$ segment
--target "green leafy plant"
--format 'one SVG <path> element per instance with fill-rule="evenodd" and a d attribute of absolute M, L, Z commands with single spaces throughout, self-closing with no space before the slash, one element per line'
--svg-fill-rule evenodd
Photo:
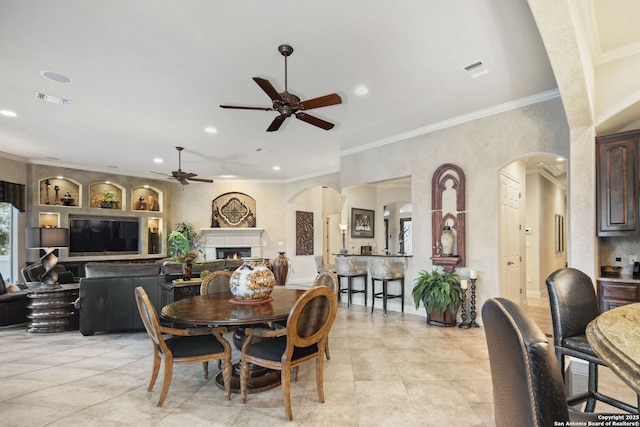
<path fill-rule="evenodd" d="M 436 269 L 431 272 L 421 271 L 411 292 L 417 309 L 422 301 L 428 313 L 431 312 L 443 313 L 447 310 L 454 316 L 462 301 L 462 296 L 459 277 L 455 273 L 446 271 L 442 272 Z"/>
<path fill-rule="evenodd" d="M 177 262 L 184 264 L 192 263 L 198 258 L 198 253 L 192 249 L 188 239 L 183 234 L 178 231 L 172 231 L 167 238 L 167 245 L 170 256 Z"/>
<path fill-rule="evenodd" d="M 201 279 L 205 279 L 210 273 L 210 271 L 205 269 L 206 270 L 201 271 L 200 276 Z"/>
<path fill-rule="evenodd" d="M 194 225 L 190 223 L 186 222 L 177 222 L 174 227 L 174 231 L 182 234 L 188 241 L 191 247 L 191 249 L 195 249 L 201 237 L 200 233 L 197 232 Z"/>

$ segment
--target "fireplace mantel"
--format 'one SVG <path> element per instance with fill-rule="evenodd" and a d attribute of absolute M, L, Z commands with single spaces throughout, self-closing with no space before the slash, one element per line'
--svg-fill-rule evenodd
<path fill-rule="evenodd" d="M 261 257 L 261 238 L 264 228 L 203 228 L 200 230 L 204 239 L 205 245 L 205 251 L 207 259 L 215 259 L 217 254 L 217 248 L 242 247 L 246 247 L 251 248 L 251 257 Z"/>

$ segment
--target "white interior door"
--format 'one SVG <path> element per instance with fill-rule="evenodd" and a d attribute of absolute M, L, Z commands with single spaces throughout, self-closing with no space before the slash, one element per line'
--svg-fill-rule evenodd
<path fill-rule="evenodd" d="M 500 296 L 507 298 L 515 302 L 520 303 L 522 298 L 521 283 L 521 245 L 520 240 L 521 232 L 520 213 L 521 187 L 520 183 L 501 172 L 500 177 L 500 188 L 501 192 L 500 203 L 500 258 Z"/>

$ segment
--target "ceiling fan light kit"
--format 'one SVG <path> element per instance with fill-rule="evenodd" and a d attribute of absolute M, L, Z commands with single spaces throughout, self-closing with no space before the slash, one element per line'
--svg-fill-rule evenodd
<path fill-rule="evenodd" d="M 284 56 L 285 62 L 285 92 L 279 93 L 268 80 L 258 77 L 252 78 L 260 87 L 272 100 L 272 107 L 259 107 L 220 105 L 221 108 L 269 111 L 277 111 L 279 114 L 272 122 L 267 129 L 268 132 L 277 131 L 281 126 L 285 119 L 293 115 L 300 120 L 325 130 L 329 130 L 333 128 L 334 124 L 306 113 L 303 111 L 342 103 L 340 96 L 335 93 L 304 101 L 301 101 L 299 97 L 288 92 L 288 84 L 287 59 L 293 52 L 293 48 L 289 45 L 283 44 L 278 47 L 278 51 Z"/>

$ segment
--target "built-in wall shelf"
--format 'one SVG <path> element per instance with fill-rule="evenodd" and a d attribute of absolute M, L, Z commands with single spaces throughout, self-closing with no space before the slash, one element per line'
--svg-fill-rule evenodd
<path fill-rule="evenodd" d="M 98 182 L 89 185 L 89 192 L 90 206 L 91 208 L 114 209 L 124 210 L 126 207 L 126 193 L 123 187 L 112 182 L 107 181 L 103 182 Z"/>
<path fill-rule="evenodd" d="M 131 196 L 132 210 L 139 211 L 146 211 L 157 212 L 161 211 L 162 201 L 162 193 L 158 190 L 146 185 L 145 186 L 135 187 L 131 189 Z"/>
<path fill-rule="evenodd" d="M 81 185 L 77 182 L 68 178 L 59 176 L 46 178 L 39 180 L 39 205 L 44 206 L 56 206 L 77 207 L 81 207 Z"/>
<path fill-rule="evenodd" d="M 38 217 L 38 226 L 44 228 L 56 228 L 60 227 L 60 214 L 55 212 L 39 212 Z"/>

